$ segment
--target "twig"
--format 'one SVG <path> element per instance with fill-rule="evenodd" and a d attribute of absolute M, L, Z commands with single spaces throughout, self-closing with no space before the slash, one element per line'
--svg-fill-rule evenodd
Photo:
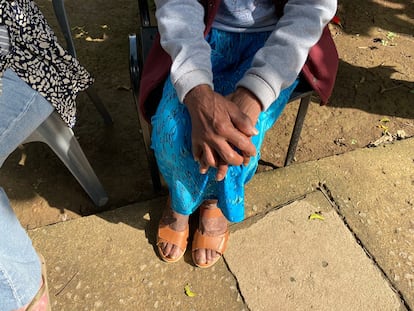
<path fill-rule="evenodd" d="M 76 271 L 76 273 L 74 273 L 74 274 L 68 281 L 55 295 L 55 297 L 56 297 L 62 293 L 63 291 L 75 277 L 79 272 L 80 271 Z"/>
<path fill-rule="evenodd" d="M 388 88 L 386 88 L 382 87 L 380 91 L 381 94 L 388 91 L 398 88 L 402 87 L 403 85 L 402 84 Z"/>

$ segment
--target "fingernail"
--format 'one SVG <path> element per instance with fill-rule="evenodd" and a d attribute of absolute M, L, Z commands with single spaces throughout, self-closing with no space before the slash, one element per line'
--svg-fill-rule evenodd
<path fill-rule="evenodd" d="M 253 130 L 253 134 L 256 135 L 260 134 L 259 133 L 259 132 L 255 127 Z"/>

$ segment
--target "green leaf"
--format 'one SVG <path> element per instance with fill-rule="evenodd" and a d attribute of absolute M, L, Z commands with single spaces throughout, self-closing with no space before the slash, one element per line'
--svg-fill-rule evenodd
<path fill-rule="evenodd" d="M 197 294 L 191 290 L 190 285 L 188 284 L 186 284 L 184 288 L 185 294 L 189 297 L 195 297 Z"/>

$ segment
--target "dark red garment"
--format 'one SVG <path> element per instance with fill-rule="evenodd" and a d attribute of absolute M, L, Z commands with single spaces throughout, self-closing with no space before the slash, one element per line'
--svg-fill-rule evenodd
<path fill-rule="evenodd" d="M 322 104 L 326 104 L 332 93 L 336 77 L 338 66 L 338 54 L 329 30 L 326 26 L 319 41 L 311 49 L 309 53 L 308 58 L 302 70 L 302 75 L 319 96 L 321 100 Z M 162 88 L 169 73 L 172 62 L 170 57 L 160 45 L 160 39 L 158 35 L 153 44 L 146 60 L 144 64 L 140 82 L 140 88 L 139 101 L 140 111 L 148 122 L 152 116 L 155 112 L 162 94 Z M 210 30 L 219 6 L 221 0 L 204 0 L 203 3 L 206 11 L 205 20 L 206 27 L 204 33 L 206 36 Z M 278 9 L 287 2 L 286 0 L 274 0 Z"/>

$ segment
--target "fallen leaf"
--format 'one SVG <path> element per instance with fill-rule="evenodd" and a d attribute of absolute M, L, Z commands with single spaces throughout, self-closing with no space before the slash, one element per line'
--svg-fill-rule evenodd
<path fill-rule="evenodd" d="M 388 127 L 382 124 L 376 126 L 381 129 L 382 129 L 384 133 L 387 133 L 389 129 Z"/>
<path fill-rule="evenodd" d="M 313 213 L 309 216 L 309 220 L 322 220 L 326 219 L 320 214 L 322 213 L 318 212 L 317 213 Z"/>
<path fill-rule="evenodd" d="M 186 284 L 184 288 L 185 294 L 189 297 L 195 297 L 196 295 L 196 293 L 192 291 L 189 284 Z"/>
<path fill-rule="evenodd" d="M 393 40 L 393 38 L 398 37 L 398 35 L 392 32 L 388 32 L 386 36 L 388 39 Z"/>

